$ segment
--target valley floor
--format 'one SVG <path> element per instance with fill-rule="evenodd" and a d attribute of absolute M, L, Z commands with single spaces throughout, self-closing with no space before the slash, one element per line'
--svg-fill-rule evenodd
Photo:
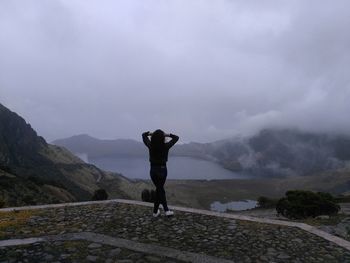
<path fill-rule="evenodd" d="M 115 262 L 184 262 L 321 262 L 350 262 L 350 242 L 328 235 L 309 226 L 281 221 L 274 221 L 250 218 L 239 215 L 222 214 L 183 208 L 175 208 L 175 216 L 171 218 L 162 217 L 153 219 L 151 204 L 132 201 L 111 200 L 104 202 L 91 202 L 68 205 L 50 205 L 42 207 L 6 209 L 0 210 L 0 262 L 12 262 L 20 259 L 23 262 Z"/>
<path fill-rule="evenodd" d="M 233 201 L 239 201 L 248 199 L 252 200 L 256 200 L 261 196 L 272 198 L 282 198 L 288 190 L 306 190 L 323 191 L 338 194 L 345 192 L 346 188 L 342 189 L 345 184 L 346 187 L 350 174 L 347 172 L 340 172 L 337 174 L 323 174 L 316 176 L 311 176 L 301 177 L 297 176 L 286 178 L 266 178 L 242 180 L 243 179 L 225 180 L 175 180 L 168 178 L 165 184 L 165 189 L 169 203 L 175 205 L 205 209 L 210 209 L 211 204 L 216 201 L 223 203 L 227 203 Z M 125 178 L 118 178 L 100 182 L 100 187 L 106 189 L 111 198 L 120 198 L 120 197 L 137 200 L 141 200 L 141 194 L 144 189 L 156 189 L 150 180 L 132 180 Z"/>

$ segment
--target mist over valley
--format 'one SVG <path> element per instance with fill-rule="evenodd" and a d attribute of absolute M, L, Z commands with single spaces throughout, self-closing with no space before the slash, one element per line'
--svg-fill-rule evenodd
<path fill-rule="evenodd" d="M 172 168 L 177 171 L 172 179 L 230 179 L 229 172 L 231 170 L 231 179 L 236 178 L 266 177 L 264 178 L 295 176 L 311 176 L 318 173 L 346 167 L 350 158 L 350 136 L 340 135 L 319 134 L 290 129 L 266 129 L 250 137 L 235 137 L 210 143 L 192 143 L 175 145 L 170 154 L 171 158 L 169 164 L 170 166 L 174 162 Z M 100 140 L 87 135 L 78 135 L 66 139 L 56 140 L 54 144 L 65 147 L 75 154 L 86 157 L 86 162 L 90 162 L 106 170 L 118 171 L 118 164 L 127 177 L 148 179 L 148 150 L 141 142 L 134 140 Z M 198 168 L 196 172 L 190 170 L 192 166 Z M 217 168 L 215 171 L 207 167 Z M 185 166 L 188 170 L 180 169 Z M 218 169 L 219 166 L 227 170 Z M 136 176 L 139 171 L 140 175 Z"/>

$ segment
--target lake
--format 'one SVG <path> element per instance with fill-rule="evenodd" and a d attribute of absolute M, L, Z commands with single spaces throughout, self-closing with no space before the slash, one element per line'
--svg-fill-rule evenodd
<path fill-rule="evenodd" d="M 184 179 L 195 180 L 204 179 L 208 180 L 215 179 L 250 179 L 251 177 L 230 171 L 222 167 L 214 162 L 198 159 L 187 157 L 175 157 L 171 156 L 167 164 L 168 170 L 168 175 L 167 179 Z M 116 158 L 103 158 L 93 159 L 89 158 L 89 162 L 104 170 L 120 173 L 129 178 L 140 179 L 150 179 L 149 172 L 149 161 L 145 158 L 135 158 L 120 157 Z"/>
<path fill-rule="evenodd" d="M 210 210 L 220 212 L 225 212 L 229 210 L 237 211 L 241 211 L 254 208 L 257 206 L 257 201 L 253 200 L 243 200 L 241 201 L 234 201 L 226 203 L 222 203 L 218 201 L 213 202 L 210 207 Z"/>

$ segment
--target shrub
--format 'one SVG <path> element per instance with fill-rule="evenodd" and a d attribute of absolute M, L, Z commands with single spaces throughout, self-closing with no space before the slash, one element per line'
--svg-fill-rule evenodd
<path fill-rule="evenodd" d="M 92 201 L 108 200 L 106 199 L 108 199 L 108 195 L 105 189 L 99 189 L 95 191 L 93 197 L 92 196 Z"/>
<path fill-rule="evenodd" d="M 258 198 L 257 202 L 257 206 L 260 208 L 275 208 L 278 201 L 279 200 L 269 198 L 262 196 Z"/>
<path fill-rule="evenodd" d="M 143 202 L 150 202 L 150 191 L 148 189 L 144 189 L 141 194 L 141 198 Z"/>
<path fill-rule="evenodd" d="M 22 200 L 26 205 L 36 205 L 36 201 L 35 201 L 33 196 L 31 195 L 25 195 Z"/>
<path fill-rule="evenodd" d="M 141 194 L 141 197 L 142 201 L 147 202 L 151 202 L 152 204 L 155 200 L 156 196 L 156 192 L 153 190 L 144 189 Z"/>
<path fill-rule="evenodd" d="M 5 202 L 1 197 L 0 199 L 0 208 L 3 208 L 5 206 Z"/>
<path fill-rule="evenodd" d="M 340 209 L 339 205 L 337 205 L 333 196 L 328 193 L 324 193 L 320 192 L 316 193 L 310 191 L 294 190 L 286 192 L 286 197 L 280 199 L 276 206 L 277 213 L 292 219 L 301 219 L 311 217 L 315 217 L 321 215 L 332 215 L 337 214 Z"/>

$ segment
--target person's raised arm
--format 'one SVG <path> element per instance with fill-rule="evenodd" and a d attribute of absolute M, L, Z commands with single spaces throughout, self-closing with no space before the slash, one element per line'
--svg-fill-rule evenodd
<path fill-rule="evenodd" d="M 147 137 L 150 136 L 152 133 L 148 131 L 146 133 L 145 131 L 142 135 L 142 137 L 144 144 L 148 147 L 150 147 L 151 143 L 150 139 Z"/>
<path fill-rule="evenodd" d="M 166 134 L 166 136 L 171 138 L 172 139 L 168 142 L 166 144 L 167 147 L 170 148 L 174 145 L 175 145 L 178 140 L 179 140 L 179 136 L 175 135 L 170 133 L 171 134 Z"/>

